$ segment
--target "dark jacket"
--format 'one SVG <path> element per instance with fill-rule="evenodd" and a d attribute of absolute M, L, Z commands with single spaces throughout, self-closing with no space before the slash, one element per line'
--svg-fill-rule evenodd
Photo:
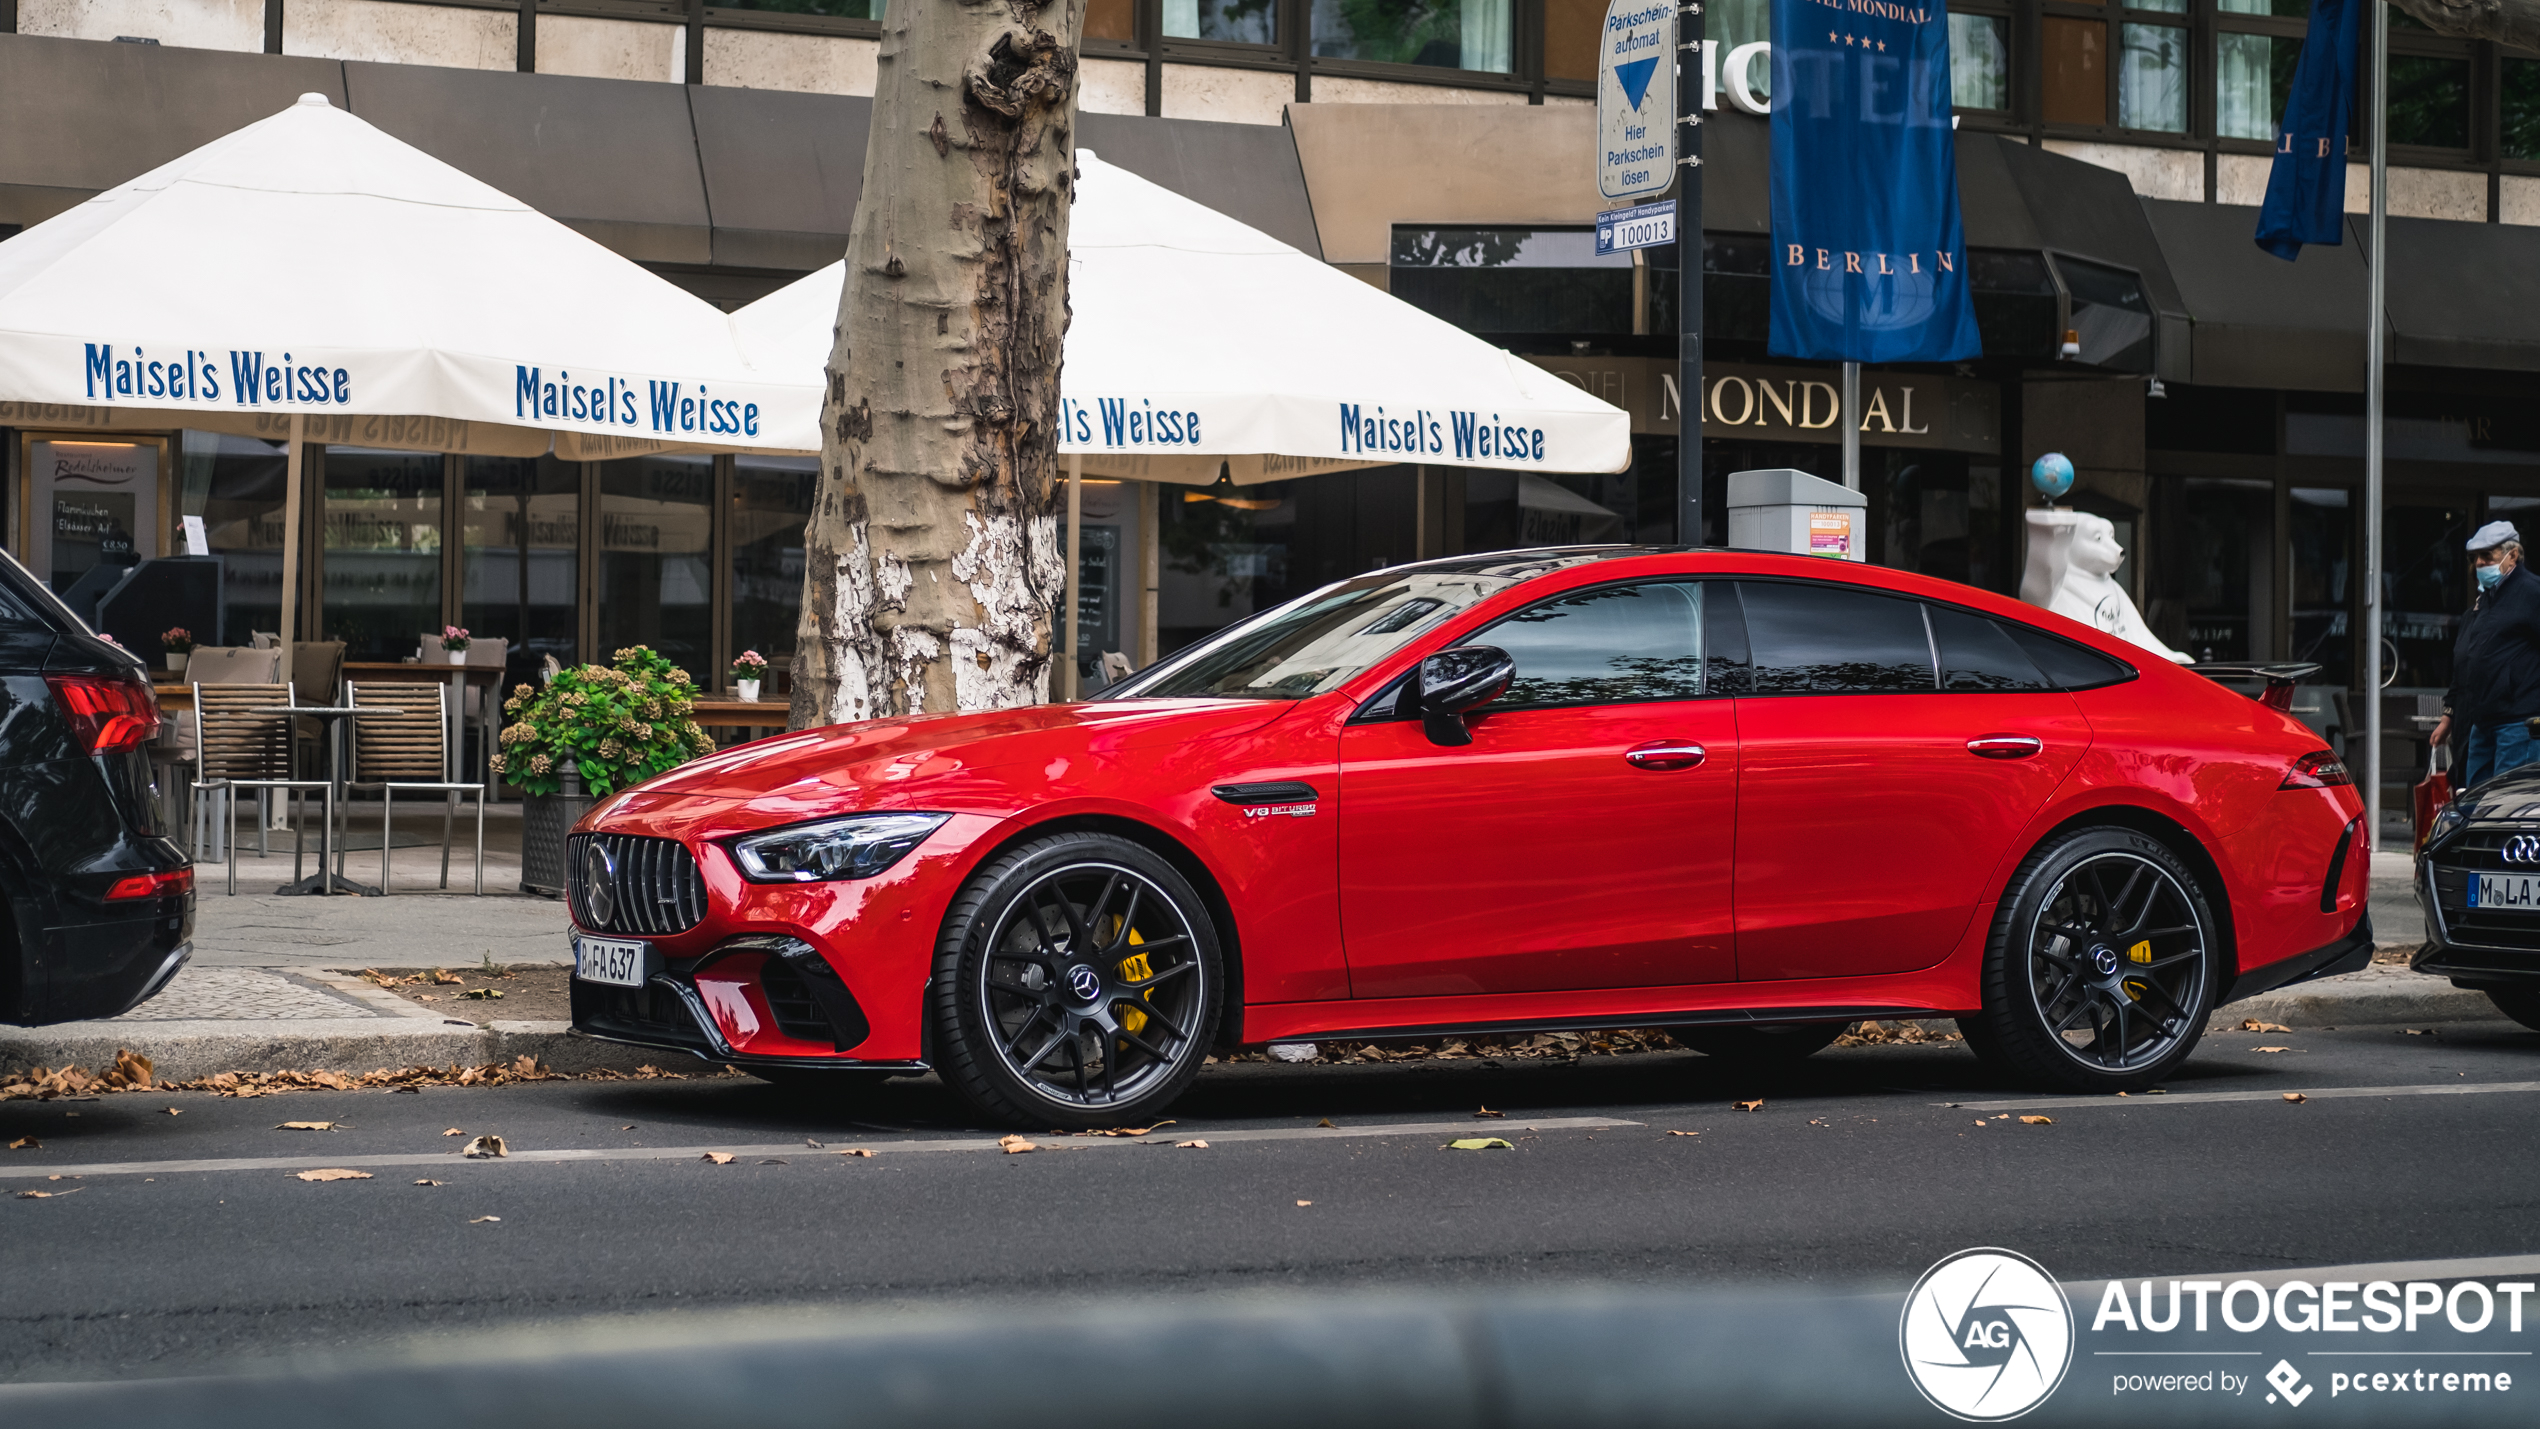
<path fill-rule="evenodd" d="M 2520 561 L 2492 590 L 2485 592 L 2463 621 L 2455 648 L 2452 685 L 2445 702 L 2456 723 L 2496 725 L 2540 717 L 2540 577 Z"/>

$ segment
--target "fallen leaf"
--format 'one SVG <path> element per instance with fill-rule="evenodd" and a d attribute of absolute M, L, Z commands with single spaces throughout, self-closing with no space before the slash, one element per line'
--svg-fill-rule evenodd
<path fill-rule="evenodd" d="M 2417 1036 L 2429 1036 L 2438 1035 L 2438 1030 L 2431 1028 L 2407 1028 L 2402 1030 L 2404 1035 Z"/>
<path fill-rule="evenodd" d="M 2297 1092 L 2289 1092 L 2282 1095 L 2282 1100 L 2291 1103 L 2301 1103 L 2307 1101 L 2307 1095 Z"/>
<path fill-rule="evenodd" d="M 1318 1128 L 1327 1128 L 1338 1129 L 1335 1122 L 1326 1116 L 1317 1123 Z M 1299 1203 L 1301 1204 L 1311 1204 L 1310 1203 Z"/>
<path fill-rule="evenodd" d="M 174 1107 L 163 1108 L 164 1113 L 173 1116 L 182 1115 L 182 1109 Z"/>
<path fill-rule="evenodd" d="M 2256 1052 L 2263 1053 L 2280 1053 L 2292 1050 L 2288 1047 L 2273 1045 L 2263 1045 L 2250 1049 Z"/>
<path fill-rule="evenodd" d="M 2275 1032 L 2288 1032 L 2293 1029 L 2281 1024 L 2270 1023 L 2255 1019 L 2243 1019 L 2239 1030 L 2264 1033 Z"/>
<path fill-rule="evenodd" d="M 824 1144 L 816 1139 L 806 1138 L 804 1144 L 811 1149 L 824 1149 Z"/>
<path fill-rule="evenodd" d="M 496 1223 L 500 1223 L 501 1217 L 488 1215 L 473 1218 L 469 1221 L 470 1225 Z"/>
<path fill-rule="evenodd" d="M 464 991 L 460 996 L 466 1000 L 499 1000 L 505 995 L 501 990 L 481 987 Z"/>
<path fill-rule="evenodd" d="M 1313 1206 L 1314 1202 L 1310 1200 L 1300 1199 L 1295 1202 L 1296 1206 L 1300 1208 Z"/>
<path fill-rule="evenodd" d="M 1072 1134 L 1079 1136 L 1130 1138 L 1144 1136 L 1177 1122 L 1167 1119 L 1145 1127 L 1127 1127 L 1078 1131 Z"/>
<path fill-rule="evenodd" d="M 875 1153 L 869 1149 L 863 1148 L 849 1148 L 840 1150 L 836 1154 L 845 1157 L 872 1159 Z"/>
<path fill-rule="evenodd" d="M 419 1186 L 439 1186 L 447 1183 L 438 1180 L 427 1178 L 415 1180 L 412 1184 Z"/>
<path fill-rule="evenodd" d="M 1481 1151 L 1493 1149 L 1514 1149 L 1513 1144 L 1503 1138 L 1492 1137 L 1488 1138 L 1467 1138 L 1451 1141 L 1448 1148 L 1469 1151 Z"/>
<path fill-rule="evenodd" d="M 1000 1138 L 998 1144 L 1006 1154 L 1020 1154 L 1039 1150 L 1037 1145 L 1019 1134 L 1009 1134 Z"/>
<path fill-rule="evenodd" d="M 1765 1103 L 1760 1099 L 1755 1100 L 1739 1101 L 1734 1104 L 1737 1109 L 1748 1112 L 1758 1111 Z"/>
<path fill-rule="evenodd" d="M 2024 1125 L 2053 1125 L 2053 1118 L 2041 1115 L 2023 1115 L 2018 1120 Z"/>
<path fill-rule="evenodd" d="M 1670 1136 L 1683 1137 L 1691 1137 L 1698 1136 L 1700 1132 L 1692 1132 L 1680 1130 L 1670 1130 L 1665 1133 Z"/>
<path fill-rule="evenodd" d="M 1175 1143 L 1176 1149 L 1209 1149 L 1209 1143 L 1203 1139 L 1192 1140 Z"/>
<path fill-rule="evenodd" d="M 315 1131 L 327 1131 L 335 1129 L 337 1123 L 330 1121 L 287 1121 L 278 1125 L 273 1129 L 284 1130 Z"/>
<path fill-rule="evenodd" d="M 442 1134 L 444 1137 L 464 1135 L 463 1129 L 456 1127 L 446 1128 Z"/>
<path fill-rule="evenodd" d="M 1476 1118 L 1504 1118 L 1505 1112 L 1493 1110 L 1485 1106 L 1480 1106 L 1474 1114 Z"/>
<path fill-rule="evenodd" d="M 33 1136 L 23 1136 L 9 1143 L 7 1148 L 12 1150 L 23 1149 L 42 1149 L 42 1142 Z"/>
<path fill-rule="evenodd" d="M 454 986 L 462 984 L 462 980 L 458 975 L 442 969 L 434 969 L 429 977 L 433 984 Z"/>
<path fill-rule="evenodd" d="M 1976 1119 L 1974 1125 L 1980 1129 L 1989 1125 L 1989 1123 L 1982 1119 Z"/>
<path fill-rule="evenodd" d="M 39 1190 L 28 1190 L 17 1193 L 19 1199 L 43 1199 L 71 1195 L 87 1188 L 83 1187 L 68 1191 L 54 1192 Z"/>
<path fill-rule="evenodd" d="M 464 1147 L 461 1154 L 467 1158 L 480 1159 L 507 1157 L 507 1146 L 502 1136 L 489 1134 L 476 1137 Z"/>
<path fill-rule="evenodd" d="M 701 1159 L 716 1165 L 729 1165 L 736 1159 L 732 1154 L 712 1151 L 703 1153 Z"/>
<path fill-rule="evenodd" d="M 305 1182 L 328 1182 L 355 1179 L 373 1179 L 371 1173 L 345 1168 L 325 1168 L 308 1170 L 297 1173 L 297 1178 Z"/>

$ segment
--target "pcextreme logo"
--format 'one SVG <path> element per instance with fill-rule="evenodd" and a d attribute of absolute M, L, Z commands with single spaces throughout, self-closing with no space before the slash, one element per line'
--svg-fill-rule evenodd
<path fill-rule="evenodd" d="M 2049 1398 L 2067 1375 L 2075 1352 L 2075 1328 L 2070 1307 L 2058 1283 L 2035 1261 L 2006 1249 L 1983 1247 L 1960 1251 L 1929 1268 L 1908 1294 L 1900 1323 L 1900 1352 L 1910 1380 L 1935 1407 L 1963 1421 L 1996 1422 L 2018 1418 Z"/>

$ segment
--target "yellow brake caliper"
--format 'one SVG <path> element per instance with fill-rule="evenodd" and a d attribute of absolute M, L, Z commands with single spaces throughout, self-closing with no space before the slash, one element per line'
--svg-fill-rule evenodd
<path fill-rule="evenodd" d="M 2149 964 L 2152 956 L 2151 947 L 2148 939 L 2137 943 L 2128 949 L 2127 956 L 2131 963 L 2139 965 Z M 2142 999 L 2144 983 L 2139 979 L 2129 978 L 2122 984 L 2131 999 L 2138 1002 Z"/>
<path fill-rule="evenodd" d="M 1143 981 L 1155 976 L 1146 953 L 1138 952 L 1130 955 L 1118 965 L 1119 975 L 1126 980 Z M 1133 1008 L 1121 1011 L 1121 1026 L 1132 1034 L 1142 1031 L 1147 1019 L 1145 1014 Z M 1134 930 L 1130 930 L 1127 941 L 1133 946 L 1141 945 L 1144 939 Z M 1151 999 L 1153 990 L 1149 989 L 1141 998 Z"/>

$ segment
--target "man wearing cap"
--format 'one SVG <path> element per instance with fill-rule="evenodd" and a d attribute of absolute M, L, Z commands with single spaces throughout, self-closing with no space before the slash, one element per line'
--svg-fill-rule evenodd
<path fill-rule="evenodd" d="M 2484 524 L 2468 541 L 2479 591 L 2471 611 L 2463 619 L 2455 648 L 2452 685 L 2445 698 L 2445 714 L 2432 733 L 2431 742 L 2439 746 L 2449 739 L 2455 718 L 2467 724 L 2466 788 L 2540 758 L 2530 721 L 2540 716 L 2540 577 L 2524 569 L 2518 529 L 2506 520 Z"/>

